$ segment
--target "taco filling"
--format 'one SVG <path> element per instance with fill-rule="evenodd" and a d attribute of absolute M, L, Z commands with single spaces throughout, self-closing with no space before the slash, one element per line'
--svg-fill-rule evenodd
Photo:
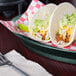
<path fill-rule="evenodd" d="M 34 21 L 34 25 L 33 25 L 31 33 L 33 38 L 41 40 L 49 40 L 50 39 L 49 32 L 48 33 L 49 27 L 48 28 L 49 24 L 49 18 L 48 18 L 44 20 L 39 19 L 35 19 Z"/>
<path fill-rule="evenodd" d="M 72 32 L 73 34 L 74 27 L 76 24 L 76 14 L 72 14 L 70 15 L 66 14 L 62 20 L 60 20 L 59 24 L 59 28 L 56 33 L 56 42 L 58 42 L 60 44 L 65 43 L 69 43 L 72 37 Z"/>

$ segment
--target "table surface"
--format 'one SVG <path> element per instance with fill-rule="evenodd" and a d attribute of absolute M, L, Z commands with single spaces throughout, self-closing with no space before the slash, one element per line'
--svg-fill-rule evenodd
<path fill-rule="evenodd" d="M 47 71 L 51 73 L 55 76 L 76 76 L 76 65 L 69 64 L 60 62 L 46 58 L 42 56 L 39 56 L 39 55 L 35 53 L 30 50 L 29 50 L 25 47 L 24 46 L 21 42 L 19 38 L 17 37 L 11 32 L 7 29 L 1 24 L 0 25 L 0 49 L 3 54 L 4 54 L 8 52 L 13 49 L 14 49 L 18 52 L 20 53 L 28 59 L 29 59 L 38 63 L 44 67 Z"/>
<path fill-rule="evenodd" d="M 29 59 L 38 63 L 43 66 L 46 70 L 52 74 L 54 75 L 52 76 L 76 76 L 76 65 L 75 65 L 64 63 L 50 59 L 46 58 L 35 53 L 30 50 L 29 50 L 21 43 L 20 39 L 16 36 L 10 31 L 1 24 L 0 25 L 0 50 L 3 54 L 7 53 L 11 50 L 15 49 L 16 51 L 20 53 L 28 59 Z M 6 18 L 0 17 L 0 21 L 2 18 L 4 20 Z M 75 0 L 71 0 L 73 1 Z"/>

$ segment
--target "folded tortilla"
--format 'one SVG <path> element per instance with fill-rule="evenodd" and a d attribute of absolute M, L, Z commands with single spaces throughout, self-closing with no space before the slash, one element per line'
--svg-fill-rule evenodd
<path fill-rule="evenodd" d="M 38 41 L 50 41 L 49 28 L 49 20 L 51 19 L 53 11 L 55 10 L 56 6 L 57 5 L 50 3 L 52 4 L 48 4 L 43 7 L 36 12 L 33 16 L 29 24 L 29 29 L 30 37 Z"/>
<path fill-rule="evenodd" d="M 65 2 L 60 4 L 59 4 L 55 11 L 54 12 L 52 18 L 49 23 L 50 29 L 50 33 L 51 41 L 56 45 L 59 47 L 64 47 L 70 45 L 76 38 L 76 9 L 71 3 Z"/>

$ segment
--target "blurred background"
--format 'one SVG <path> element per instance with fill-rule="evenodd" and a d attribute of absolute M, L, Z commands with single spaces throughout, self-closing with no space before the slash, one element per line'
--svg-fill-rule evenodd
<path fill-rule="evenodd" d="M 10 20 L 16 16 L 22 14 L 24 12 L 25 12 L 31 1 L 32 0 L 0 0 L 0 19 L 6 20 Z M 76 0 L 39 0 L 45 4 L 52 3 L 58 4 L 62 2 L 71 2 L 75 7 L 76 5 Z"/>

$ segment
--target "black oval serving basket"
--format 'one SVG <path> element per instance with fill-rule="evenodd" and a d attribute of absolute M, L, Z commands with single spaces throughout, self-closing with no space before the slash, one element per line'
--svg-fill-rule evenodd
<path fill-rule="evenodd" d="M 48 58 L 51 59 L 63 62 L 72 64 L 76 64 L 76 51 L 66 50 L 68 49 L 63 49 L 55 47 L 48 45 L 44 44 L 34 40 L 24 36 L 16 33 L 14 33 L 21 41 L 23 45 L 29 49 L 29 50 L 34 52 L 40 55 Z M 17 20 L 19 17 L 20 16 L 18 16 L 14 18 L 13 21 Z"/>
<path fill-rule="evenodd" d="M 44 44 L 29 38 L 19 34 L 15 33 L 14 34 L 18 37 L 19 37 L 23 45 L 31 51 L 32 51 L 42 56 L 55 60 L 68 63 L 75 64 L 76 64 L 76 51 L 72 51 L 64 49 L 62 49 L 48 45 Z"/>

